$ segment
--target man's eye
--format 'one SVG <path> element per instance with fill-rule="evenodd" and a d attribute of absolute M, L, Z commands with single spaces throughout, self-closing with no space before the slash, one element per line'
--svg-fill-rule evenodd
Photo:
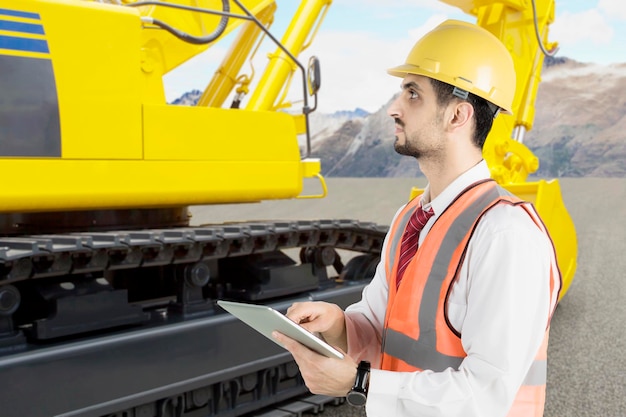
<path fill-rule="evenodd" d="M 418 96 L 417 92 L 413 91 L 409 91 L 411 90 L 407 91 L 409 92 L 409 97 L 410 99 L 414 99 L 418 98 Z"/>

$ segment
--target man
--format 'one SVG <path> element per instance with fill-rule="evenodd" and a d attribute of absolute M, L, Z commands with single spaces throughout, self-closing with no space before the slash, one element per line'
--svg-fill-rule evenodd
<path fill-rule="evenodd" d="M 495 184 L 482 157 L 482 146 L 498 111 L 511 112 L 516 77 L 511 57 L 499 40 L 481 27 L 458 21 L 446 21 L 418 41 L 403 64 L 388 71 L 402 79 L 400 94 L 387 111 L 396 121 L 395 151 L 415 158 L 429 182 L 423 194 L 397 211 L 384 243 L 381 259 L 372 282 L 364 289 L 362 300 L 343 311 L 338 306 L 321 302 L 293 304 L 286 315 L 311 331 L 320 332 L 326 341 L 347 353 L 343 360 L 324 358 L 281 334 L 274 335 L 293 355 L 311 392 L 348 398 L 349 403 L 365 403 L 368 416 L 461 416 L 466 417 L 543 416 L 545 397 L 547 339 L 550 319 L 556 305 L 561 284 L 553 246 L 542 222 L 530 204 L 522 202 Z"/>

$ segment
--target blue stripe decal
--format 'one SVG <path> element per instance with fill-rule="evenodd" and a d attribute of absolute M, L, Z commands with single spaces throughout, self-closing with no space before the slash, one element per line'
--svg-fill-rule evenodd
<path fill-rule="evenodd" d="M 4 15 L 16 17 L 28 18 L 33 19 L 40 20 L 40 15 L 37 13 L 22 12 L 20 11 L 5 9 L 0 8 L 0 15 Z"/>
<path fill-rule="evenodd" d="M 7 36 L 0 35 L 0 49 L 5 49 L 22 51 L 33 52 L 45 53 L 49 53 L 47 41 L 43 40 L 23 38 Z"/>
<path fill-rule="evenodd" d="M 42 25 L 27 23 L 8 21 L 4 20 L 0 20 L 0 30 L 33 34 L 45 35 L 44 29 Z"/>

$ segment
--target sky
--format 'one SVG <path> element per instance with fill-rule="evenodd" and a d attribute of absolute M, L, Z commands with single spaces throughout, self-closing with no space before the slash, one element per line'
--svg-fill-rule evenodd
<path fill-rule="evenodd" d="M 475 23 L 475 18 L 448 4 L 435 0 L 334 0 L 310 48 L 302 52 L 299 58 L 305 66 L 311 55 L 317 56 L 321 64 L 321 90 L 318 96 L 318 111 L 324 113 L 360 108 L 370 112 L 378 111 L 399 89 L 399 79 L 387 75 L 386 69 L 402 63 L 417 39 L 446 19 L 457 19 Z M 556 0 L 556 21 L 550 26 L 549 41 L 559 43 L 558 56 L 571 58 L 577 61 L 605 65 L 626 62 L 626 0 Z M 169 102 L 194 89 L 203 89 L 229 46 L 218 43 L 202 54 L 188 61 L 164 78 L 166 97 Z M 276 21 L 270 30 L 280 39 L 299 3 L 297 0 L 277 0 Z M 262 44 L 255 60 L 255 73 L 259 79 L 267 54 L 276 50 L 275 46 L 267 41 Z M 296 109 L 302 107 L 301 73 L 297 73 L 288 97 Z M 249 72 L 249 67 L 244 67 L 244 71 Z"/>

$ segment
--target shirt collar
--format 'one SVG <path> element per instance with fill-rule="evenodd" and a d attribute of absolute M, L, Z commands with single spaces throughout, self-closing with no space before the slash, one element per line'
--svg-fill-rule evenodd
<path fill-rule="evenodd" d="M 459 194 L 469 186 L 479 181 L 490 178 L 490 171 L 485 160 L 481 160 L 478 164 L 468 170 L 455 179 L 452 183 L 447 186 L 441 194 L 437 196 L 434 200 L 430 201 L 430 196 L 429 185 L 427 185 L 422 196 L 421 201 L 422 205 L 425 210 L 432 208 L 435 214 L 434 217 L 438 217 L 453 201 Z"/>

